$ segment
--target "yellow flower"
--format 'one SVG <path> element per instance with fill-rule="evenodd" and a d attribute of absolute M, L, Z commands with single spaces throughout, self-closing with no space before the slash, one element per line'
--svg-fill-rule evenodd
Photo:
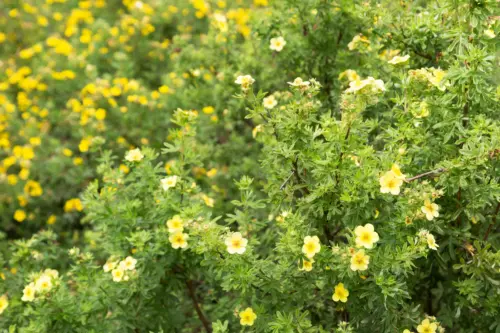
<path fill-rule="evenodd" d="M 19 210 L 19 209 L 15 211 L 14 215 L 14 219 L 18 222 L 23 222 L 26 218 L 27 215 L 26 214 L 24 210 Z"/>
<path fill-rule="evenodd" d="M 182 249 L 187 247 L 187 240 L 189 237 L 189 235 L 181 232 L 177 232 L 170 235 L 169 240 L 171 244 L 174 249 L 182 248 Z"/>
<path fill-rule="evenodd" d="M 209 207 L 214 207 L 215 200 L 214 199 L 207 196 L 208 195 L 203 194 L 202 197 L 203 202 L 204 200 L 205 205 L 207 205 Z"/>
<path fill-rule="evenodd" d="M 321 247 L 319 238 L 316 236 L 306 236 L 304 239 L 304 244 L 302 248 L 302 252 L 310 259 L 314 257 L 316 253 L 320 252 Z"/>
<path fill-rule="evenodd" d="M 136 259 L 130 256 L 129 256 L 119 263 L 119 267 L 123 269 L 124 270 L 134 270 L 136 265 L 137 261 Z"/>
<path fill-rule="evenodd" d="M 263 106 L 268 109 L 270 109 L 274 108 L 277 104 L 278 103 L 274 96 L 272 95 L 269 96 L 263 99 Z"/>
<path fill-rule="evenodd" d="M 48 219 L 47 220 L 47 224 L 52 225 L 56 222 L 57 218 L 55 215 L 50 215 Z"/>
<path fill-rule="evenodd" d="M 124 173 L 124 174 L 128 174 L 130 170 L 130 169 L 127 165 L 123 164 L 122 163 L 119 167 L 120 171 Z"/>
<path fill-rule="evenodd" d="M 22 301 L 26 302 L 30 302 L 34 300 L 35 298 L 35 291 L 36 293 L 35 286 L 35 285 L 32 281 L 30 284 L 26 285 L 24 289 L 23 290 L 23 295 L 21 299 Z"/>
<path fill-rule="evenodd" d="M 299 268 L 299 270 L 308 272 L 312 271 L 313 267 L 314 260 L 312 259 L 308 260 L 303 260 L 303 264 L 301 268 Z"/>
<path fill-rule="evenodd" d="M 178 177 L 174 175 L 175 176 L 170 176 L 162 179 L 160 180 L 161 184 L 162 187 L 164 191 L 168 191 L 169 189 L 170 188 L 175 187 L 178 179 Z"/>
<path fill-rule="evenodd" d="M 238 76 L 235 82 L 237 84 L 241 85 L 242 90 L 247 91 L 250 87 L 255 81 L 250 75 L 245 75 L 243 76 Z"/>
<path fill-rule="evenodd" d="M 225 239 L 225 244 L 227 247 L 227 251 L 231 254 L 242 254 L 246 251 L 246 247 L 248 243 L 248 240 L 242 236 L 240 232 L 235 232 Z"/>
<path fill-rule="evenodd" d="M 392 59 L 388 61 L 388 63 L 394 65 L 406 63 L 409 60 L 410 56 L 408 55 L 404 55 L 406 56 L 396 56 L 392 58 Z"/>
<path fill-rule="evenodd" d="M 44 293 L 50 291 L 52 288 L 52 280 L 51 276 L 43 274 L 40 278 L 38 278 L 35 283 L 36 292 L 40 293 Z"/>
<path fill-rule="evenodd" d="M 207 106 L 203 108 L 202 111 L 203 113 L 207 114 L 211 114 L 215 111 L 214 107 L 211 106 Z"/>
<path fill-rule="evenodd" d="M 136 162 L 141 161 L 144 157 L 144 156 L 138 147 L 135 149 L 131 150 L 126 153 L 125 158 L 128 161 L 132 162 Z"/>
<path fill-rule="evenodd" d="M 124 278 L 125 273 L 124 270 L 120 267 L 113 269 L 112 272 L 113 281 L 117 282 L 121 282 Z"/>
<path fill-rule="evenodd" d="M 286 42 L 283 37 L 279 36 L 281 37 L 272 38 L 270 41 L 270 49 L 275 51 L 279 52 L 283 49 L 286 44 Z"/>
<path fill-rule="evenodd" d="M 427 220 L 432 221 L 434 218 L 439 216 L 439 211 L 438 213 L 439 207 L 437 204 L 429 202 L 431 201 L 427 199 L 424 202 L 424 206 L 421 207 L 421 211 L 426 215 Z"/>
<path fill-rule="evenodd" d="M 495 32 L 491 29 L 486 29 L 488 30 L 484 30 L 484 35 L 489 38 L 492 39 L 496 37 L 496 36 Z"/>
<path fill-rule="evenodd" d="M 215 168 L 213 168 L 209 170 L 206 173 L 207 177 L 212 178 L 215 176 L 216 176 L 217 172 L 217 169 Z"/>
<path fill-rule="evenodd" d="M 374 226 L 371 224 L 367 224 L 364 226 L 357 226 L 354 231 L 356 236 L 356 245 L 359 247 L 364 247 L 368 249 L 372 248 L 374 243 L 378 242 L 379 238 L 379 237 L 378 233 L 374 231 Z"/>
<path fill-rule="evenodd" d="M 170 233 L 182 232 L 183 230 L 183 221 L 180 217 L 179 215 L 175 215 L 171 220 L 170 218 L 167 222 L 168 230 Z"/>
<path fill-rule="evenodd" d="M 6 296 L 5 294 L 0 297 L 0 314 L 2 314 L 8 306 L 9 304 L 7 294 Z"/>
<path fill-rule="evenodd" d="M 89 149 L 91 142 L 90 140 L 86 139 L 82 139 L 80 142 L 79 146 L 79 150 L 82 152 L 87 152 Z"/>
<path fill-rule="evenodd" d="M 253 138 L 255 138 L 259 132 L 263 132 L 263 127 L 262 125 L 258 125 L 252 130 L 252 134 Z"/>
<path fill-rule="evenodd" d="M 402 332 L 405 333 L 414 333 L 410 331 L 411 330 L 406 329 Z"/>
<path fill-rule="evenodd" d="M 393 195 L 398 195 L 400 192 L 400 188 L 403 182 L 403 180 L 396 177 L 394 173 L 390 171 L 384 174 L 379 180 L 380 184 L 380 192 L 383 193 L 390 193 Z"/>
<path fill-rule="evenodd" d="M 351 270 L 355 271 L 360 270 L 358 271 L 363 271 L 367 269 L 368 268 L 369 260 L 369 256 L 365 254 L 364 250 L 358 250 L 351 258 L 351 267 L 350 265 Z"/>
<path fill-rule="evenodd" d="M 240 319 L 240 324 L 244 326 L 252 326 L 257 317 L 252 308 L 248 307 L 243 311 L 239 313 Z"/>
<path fill-rule="evenodd" d="M 64 211 L 67 212 L 77 211 L 81 212 L 83 210 L 83 206 L 80 200 L 81 199 L 75 198 L 67 200 L 64 206 Z"/>
<path fill-rule="evenodd" d="M 349 295 L 349 291 L 345 288 L 343 283 L 340 283 L 335 286 L 335 290 L 333 295 L 332 297 L 333 301 L 337 302 L 341 301 L 340 302 L 346 303 Z"/>
<path fill-rule="evenodd" d="M 430 323 L 429 319 L 424 319 L 421 323 L 421 324 L 417 326 L 417 331 L 420 333 L 435 333 L 437 329 L 437 324 L 435 323 Z"/>
<path fill-rule="evenodd" d="M 436 242 L 435 239 L 435 238 L 432 234 L 428 233 L 426 236 L 426 240 L 429 248 L 433 250 L 437 250 L 437 247 L 439 247 Z"/>
<path fill-rule="evenodd" d="M 105 272 L 109 272 L 113 270 L 117 265 L 117 262 L 107 261 L 103 266 L 104 273 Z"/>
<path fill-rule="evenodd" d="M 391 168 L 391 171 L 397 179 L 399 179 L 403 180 L 407 177 L 401 171 L 398 165 L 397 164 L 393 164 Z"/>

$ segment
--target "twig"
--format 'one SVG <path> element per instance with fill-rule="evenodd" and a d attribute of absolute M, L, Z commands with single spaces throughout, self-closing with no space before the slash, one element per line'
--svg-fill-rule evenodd
<path fill-rule="evenodd" d="M 407 183 L 412 181 L 418 179 L 428 176 L 442 173 L 448 171 L 446 168 L 441 168 L 434 170 L 430 171 L 417 175 L 413 177 L 407 178 L 405 180 Z"/>
<path fill-rule="evenodd" d="M 500 210 L 500 202 L 499 202 L 492 217 L 492 221 L 488 227 L 483 239 L 485 242 L 488 238 L 491 231 L 493 227 L 496 223 L 497 216 Z"/>
<path fill-rule="evenodd" d="M 212 329 L 210 325 L 210 323 L 204 315 L 198 303 L 195 293 L 194 285 L 192 280 L 186 280 L 186 284 L 190 298 L 191 298 L 197 314 L 205 329 L 208 333 L 212 333 Z"/>
<path fill-rule="evenodd" d="M 295 171 L 293 169 L 290 174 L 285 180 L 280 187 L 280 190 L 284 190 L 284 189 L 289 181 L 290 181 L 291 177 L 294 175 Z"/>

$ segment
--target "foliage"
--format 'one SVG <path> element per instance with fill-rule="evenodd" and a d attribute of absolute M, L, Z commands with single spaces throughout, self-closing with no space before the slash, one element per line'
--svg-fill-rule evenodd
<path fill-rule="evenodd" d="M 500 131 L 498 109 L 500 102 L 499 2 L 491 0 L 400 1 L 250 0 L 134 1 L 75 0 L 9 1 L 0 4 L 0 170 L 2 243 L 0 247 L 0 328 L 5 332 L 339 332 L 500 332 L 500 240 L 498 236 Z"/>

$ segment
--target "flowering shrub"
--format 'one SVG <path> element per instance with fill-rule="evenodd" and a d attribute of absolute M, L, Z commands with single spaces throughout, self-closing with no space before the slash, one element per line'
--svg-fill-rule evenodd
<path fill-rule="evenodd" d="M 298 0 L 84 1 L 48 0 L 0 3 L 0 25 L 0 178 L 2 213 L 0 293 L 0 327 L 4 332 L 388 332 L 500 332 L 500 258 L 497 216 L 500 212 L 499 33 L 497 0 L 393 2 Z"/>

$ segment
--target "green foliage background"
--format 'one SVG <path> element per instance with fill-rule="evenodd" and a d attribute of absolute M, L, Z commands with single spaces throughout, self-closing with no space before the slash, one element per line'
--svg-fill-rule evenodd
<path fill-rule="evenodd" d="M 9 303 L 0 312 L 1 332 L 391 332 L 500 332 L 500 242 L 498 220 L 500 205 L 500 113 L 499 2 L 495 0 L 389 1 L 315 0 L 159 1 L 77 0 L 7 1 L 0 2 L 0 293 Z M 355 227 L 372 223 L 381 240 L 365 252 L 371 259 L 367 271 L 352 271 L 350 259 L 356 248 Z M 22 301 L 23 289 L 49 268 L 60 272 L 49 292 L 38 295 L 33 302 Z M 399 195 L 381 193 L 380 178 L 396 163 L 406 176 Z M 128 281 L 115 282 L 104 264 L 131 256 L 138 261 Z M 177 214 L 183 219 L 188 247 L 174 250 L 166 222 Z M 303 271 L 305 236 L 318 236 L 322 245 L 310 271 Z M 237 230 L 249 241 L 244 255 L 229 254 L 224 239 Z M 350 94 L 349 87 L 369 77 L 382 80 L 385 91 L 364 89 Z M 420 210 L 427 198 L 439 206 L 439 216 L 429 221 Z M 241 326 L 239 314 L 249 306 L 258 315 L 252 326 Z M 332 295 L 339 282 L 349 290 L 348 302 L 333 302 Z M 247 91 L 234 82 L 241 75 L 250 75 L 256 80 Z M 138 147 L 145 158 L 135 163 L 124 159 L 126 152 Z M 270 39 L 282 36 L 287 43 L 281 51 L 270 50 Z M 161 179 L 177 175 L 177 185 L 164 192 Z M 421 230 L 434 234 L 439 249 L 430 249 Z M 264 108 L 263 100 L 272 95 L 278 102 L 274 108 Z M 422 331 L 425 317 L 437 325 L 434 330 Z M 33 195 L 27 184 L 39 183 L 43 193 Z M 388 61 L 407 55 L 408 61 L 393 65 Z M 300 76 L 309 86 L 290 85 Z"/>

